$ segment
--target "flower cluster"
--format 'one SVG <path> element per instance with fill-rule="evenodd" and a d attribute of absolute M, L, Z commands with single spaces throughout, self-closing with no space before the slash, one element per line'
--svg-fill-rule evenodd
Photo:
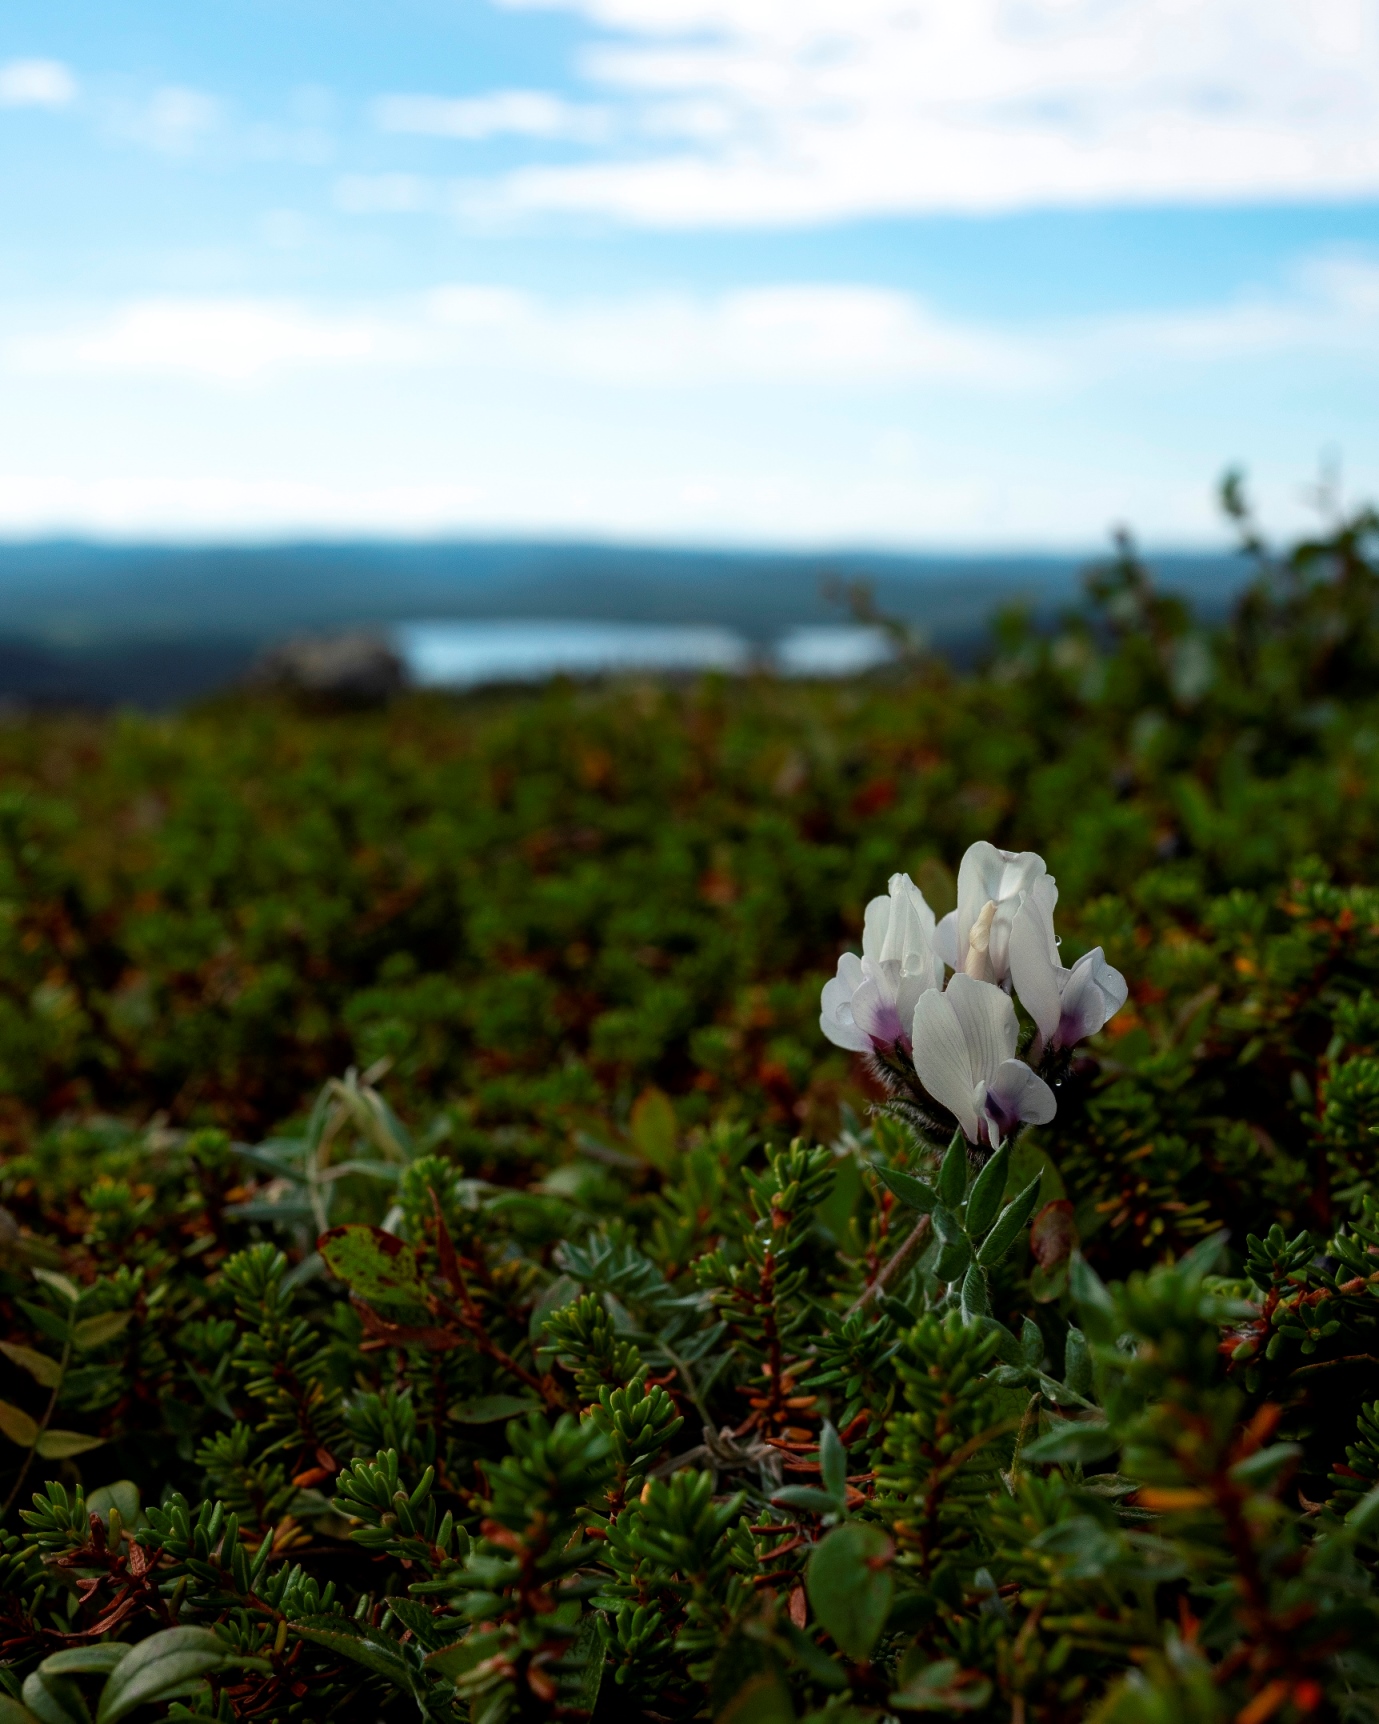
<path fill-rule="evenodd" d="M 865 915 L 862 957 L 845 953 L 821 997 L 821 1029 L 835 1045 L 870 1055 L 886 1081 L 942 1108 L 972 1143 L 995 1147 L 1021 1123 L 1044 1124 L 1056 1114 L 1056 1098 L 1041 1073 L 1075 1043 L 1101 1029 L 1128 997 L 1125 980 L 1096 947 L 1067 969 L 1060 961 L 1053 920 L 1058 888 L 1039 854 L 1006 852 L 984 841 L 970 846 L 959 867 L 957 908 L 938 922 L 919 888 L 903 873 L 891 877 L 888 895 L 871 900 Z M 1012 992 L 1035 1025 L 1028 1061 L 1016 1057 L 1019 1033 Z"/>

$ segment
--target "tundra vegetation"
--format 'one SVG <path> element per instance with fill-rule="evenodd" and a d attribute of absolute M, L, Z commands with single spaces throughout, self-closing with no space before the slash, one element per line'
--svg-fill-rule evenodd
<path fill-rule="evenodd" d="M 1275 555 L 1227 486 L 1254 576 L 1228 619 L 1208 623 L 1156 588 L 1128 542 L 1089 578 L 1086 606 L 1050 631 L 1002 618 L 985 669 L 962 676 L 910 643 L 895 668 L 846 685 L 708 680 L 395 701 L 380 711 L 322 712 L 260 694 L 230 697 L 173 720 L 16 717 L 0 733 L 0 1724 L 110 1724 L 135 1719 L 858 1722 L 933 1714 L 1026 1724 L 1262 1724 L 1379 1716 L 1379 520 L 1362 511 Z"/>

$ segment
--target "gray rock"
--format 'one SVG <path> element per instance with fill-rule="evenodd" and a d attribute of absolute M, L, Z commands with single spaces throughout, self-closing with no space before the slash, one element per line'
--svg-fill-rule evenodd
<path fill-rule="evenodd" d="M 385 636 L 374 631 L 352 631 L 329 635 L 304 636 L 286 641 L 263 654 L 249 672 L 251 685 L 352 705 L 381 704 L 402 690 L 407 682 L 404 664 Z"/>

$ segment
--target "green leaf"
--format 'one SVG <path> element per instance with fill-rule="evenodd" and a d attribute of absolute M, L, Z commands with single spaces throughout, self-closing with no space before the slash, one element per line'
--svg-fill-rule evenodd
<path fill-rule="evenodd" d="M 426 1294 L 411 1246 L 394 1235 L 374 1226 L 352 1224 L 334 1228 L 321 1235 L 317 1244 L 331 1274 L 369 1304 L 425 1304 Z"/>
<path fill-rule="evenodd" d="M 495 1394 L 456 1403 L 450 1408 L 450 1417 L 459 1424 L 478 1425 L 500 1422 L 540 1409 L 541 1403 L 534 1398 Z"/>
<path fill-rule="evenodd" d="M 1257 1488 L 1271 1483 L 1277 1474 L 1300 1458 L 1303 1452 L 1301 1446 L 1295 1443 L 1279 1443 L 1264 1448 L 1234 1464 L 1227 1475 L 1234 1482 Z"/>
<path fill-rule="evenodd" d="M 41 1724 L 34 1714 L 18 1700 L 0 1690 L 0 1724 Z"/>
<path fill-rule="evenodd" d="M 61 1344 L 65 1344 L 70 1338 L 70 1318 L 32 1301 L 20 1298 L 15 1301 L 42 1334 Z"/>
<path fill-rule="evenodd" d="M 90 1713 L 79 1687 L 69 1676 L 55 1675 L 49 1679 L 35 1669 L 25 1680 L 22 1691 L 23 1703 L 42 1724 L 90 1724 Z"/>
<path fill-rule="evenodd" d="M 1020 1341 L 1021 1353 L 1023 1362 L 1032 1367 L 1038 1367 L 1043 1359 L 1045 1348 L 1043 1335 L 1038 1325 L 1030 1317 L 1025 1316 L 1022 1321 Z"/>
<path fill-rule="evenodd" d="M 670 1173 L 679 1161 L 678 1137 L 679 1127 L 674 1107 L 664 1092 L 653 1086 L 645 1090 L 632 1107 L 629 1124 L 631 1140 L 642 1157 L 661 1172 Z"/>
<path fill-rule="evenodd" d="M 1371 1536 L 1379 1531 L 1379 1486 L 1376 1486 L 1351 1509 L 1346 1517 L 1345 1524 L 1359 1537 Z"/>
<path fill-rule="evenodd" d="M 945 1205 L 937 1203 L 932 1212 L 933 1227 L 937 1236 L 947 1244 L 966 1240 L 967 1236 L 961 1222 L 956 1213 Z"/>
<path fill-rule="evenodd" d="M 985 1707 L 990 1699 L 992 1686 L 989 1680 L 961 1670 L 955 1659 L 944 1659 L 932 1663 L 904 1683 L 903 1687 L 890 1695 L 890 1704 L 900 1710 L 950 1712 L 977 1711 Z M 970 1675 L 976 1679 L 968 1681 L 963 1679 Z"/>
<path fill-rule="evenodd" d="M 890 1566 L 895 1551 L 888 1536 L 878 1527 L 855 1520 L 833 1529 L 813 1550 L 806 1571 L 806 1589 L 815 1615 L 847 1657 L 859 1662 L 867 1659 L 882 1631 L 891 1605 L 895 1585 Z"/>
<path fill-rule="evenodd" d="M 83 1350 L 95 1348 L 112 1340 L 122 1332 L 131 1320 L 133 1313 L 127 1310 L 99 1314 L 78 1322 L 73 1328 L 72 1339 L 74 1346 Z"/>
<path fill-rule="evenodd" d="M 881 1163 L 870 1163 L 871 1169 L 902 1203 L 922 1213 L 930 1213 L 939 1200 L 937 1194 L 929 1184 L 903 1171 L 891 1168 Z"/>
<path fill-rule="evenodd" d="M 978 1175 L 968 1196 L 965 1220 L 968 1233 L 975 1240 L 987 1232 L 997 1215 L 1005 1189 L 1010 1157 L 1010 1145 L 1007 1140 L 989 1159 Z"/>
<path fill-rule="evenodd" d="M 1074 1325 L 1070 1325 L 1065 1338 L 1064 1367 L 1064 1384 L 1075 1394 L 1084 1398 L 1091 1395 L 1093 1386 L 1092 1361 L 1085 1334 Z"/>
<path fill-rule="evenodd" d="M 788 1621 L 782 1624 L 794 1658 L 812 1681 L 836 1693 L 849 1687 L 847 1675 L 838 1661 L 825 1649 L 819 1646 L 805 1633 Z M 831 1721 L 837 1714 L 831 1711 L 828 1716 Z"/>
<path fill-rule="evenodd" d="M 950 1210 L 957 1211 L 961 1205 L 967 1189 L 968 1167 L 966 1143 L 963 1133 L 959 1129 L 954 1134 L 940 1168 L 937 1185 L 939 1198 Z"/>
<path fill-rule="evenodd" d="M 996 1336 L 995 1356 L 1011 1367 L 1020 1367 L 1022 1358 L 1019 1341 L 1011 1331 L 991 1315 L 974 1314 L 971 1321 L 984 1333 Z"/>
<path fill-rule="evenodd" d="M 595 1712 L 607 1661 L 607 1633 L 602 1615 L 596 1611 L 590 1611 L 584 1618 L 570 1654 L 571 1661 L 580 1667 L 578 1706 L 590 1718 Z"/>
<path fill-rule="evenodd" d="M 25 1371 L 41 1386 L 49 1388 L 56 1387 L 62 1379 L 63 1372 L 61 1362 L 32 1348 L 16 1343 L 0 1342 L 0 1352 Z"/>
<path fill-rule="evenodd" d="M 390 1681 L 405 1692 L 415 1693 L 415 1675 L 411 1667 L 390 1642 L 380 1639 L 371 1639 L 357 1632 L 353 1632 L 337 1619 L 327 1617 L 319 1624 L 304 1619 L 289 1624 L 290 1631 L 311 1642 L 350 1659 Z M 97 1724 L 106 1724 L 98 1719 Z"/>
<path fill-rule="evenodd" d="M 764 1671 L 750 1678 L 717 1715 L 715 1724 L 794 1724 L 797 1716 L 788 1688 L 774 1671 Z"/>
<path fill-rule="evenodd" d="M 225 1665 L 246 1663 L 209 1629 L 189 1626 L 163 1630 L 134 1645 L 108 1678 L 99 1702 L 95 1724 L 114 1724 L 139 1706 L 172 1698 L 188 1684 Z M 269 1668 L 263 1661 L 249 1661 L 257 1668 Z"/>
<path fill-rule="evenodd" d="M 1098 1579 L 1123 1553 L 1121 1539 L 1092 1515 L 1077 1515 L 1046 1528 L 1031 1540 L 1030 1548 L 1066 1559 L 1059 1565 L 1066 1580 Z"/>
<path fill-rule="evenodd" d="M 122 1524 L 127 1528 L 133 1528 L 141 1522 L 143 1515 L 139 1489 L 132 1481 L 125 1479 L 98 1488 L 87 1497 L 87 1513 L 95 1513 L 108 1525 L 111 1508 L 118 1509 Z"/>
<path fill-rule="evenodd" d="M 67 1459 L 103 1446 L 106 1439 L 66 1430 L 48 1429 L 39 1434 L 34 1446 L 38 1455 L 45 1459 Z"/>
<path fill-rule="evenodd" d="M 845 1500 L 812 1486 L 793 1485 L 783 1487 L 772 1494 L 771 1500 L 773 1504 L 801 1509 L 812 1513 L 835 1514 L 842 1512 Z"/>
<path fill-rule="evenodd" d="M 822 1427 L 819 1452 L 823 1486 L 827 1493 L 841 1500 L 846 1500 L 847 1484 L 847 1451 L 831 1421 L 825 1420 Z"/>
<path fill-rule="evenodd" d="M 1043 1170 L 1003 1209 L 977 1254 L 977 1261 L 984 1267 L 993 1267 L 1000 1262 L 1023 1231 L 1037 1203 Z"/>
<path fill-rule="evenodd" d="M 126 1643 L 102 1643 L 64 1650 L 49 1656 L 39 1666 L 39 1673 L 59 1675 L 98 1672 L 107 1674 L 123 1661 L 132 1648 Z"/>
<path fill-rule="evenodd" d="M 934 1273 L 941 1282 L 950 1283 L 958 1279 L 966 1270 L 972 1260 L 972 1248 L 967 1238 L 963 1236 L 945 1245 L 934 1266 Z"/>
<path fill-rule="evenodd" d="M 81 1294 L 80 1289 L 67 1277 L 57 1272 L 41 1268 L 34 1268 L 32 1272 L 36 1280 L 57 1292 L 70 1303 L 74 1305 L 80 1300 Z"/>
<path fill-rule="evenodd" d="M 481 1631 L 473 1631 L 461 1640 L 428 1653 L 424 1661 L 427 1668 L 436 1671 L 452 1681 L 465 1674 L 499 1649 L 504 1641 L 503 1632 L 485 1628 Z"/>
<path fill-rule="evenodd" d="M 1078 1251 L 1071 1255 L 1070 1282 L 1073 1299 L 1078 1308 L 1082 1329 L 1095 1343 L 1114 1343 L 1119 1331 L 1115 1304 L 1105 1285 Z"/>
<path fill-rule="evenodd" d="M 0 1400 L 0 1432 L 12 1442 L 22 1448 L 33 1448 L 38 1435 L 38 1423 L 26 1411 Z"/>
<path fill-rule="evenodd" d="M 960 1295 L 960 1305 L 964 1323 L 971 1323 L 975 1318 L 990 1315 L 990 1301 L 984 1273 L 978 1263 L 973 1263 L 968 1269 L 964 1278 Z"/>
<path fill-rule="evenodd" d="M 1070 1421 L 1025 1446 L 1022 1459 L 1037 1464 L 1062 1463 L 1090 1463 L 1106 1458 L 1117 1451 L 1119 1444 L 1105 1423 L 1083 1423 Z"/>

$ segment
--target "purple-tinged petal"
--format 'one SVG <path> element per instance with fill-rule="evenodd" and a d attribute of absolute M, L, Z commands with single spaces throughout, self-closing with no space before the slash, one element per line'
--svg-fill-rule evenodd
<path fill-rule="evenodd" d="M 897 1010 L 894 982 L 899 979 L 884 974 L 869 976 L 852 996 L 851 1008 L 855 1023 L 870 1039 L 871 1044 L 892 1046 L 908 1037 L 910 1026 L 903 1022 Z M 884 968 L 888 971 L 895 967 L 888 963 Z"/>
<path fill-rule="evenodd" d="M 1123 1006 L 1128 995 L 1128 987 L 1122 974 L 1105 962 L 1102 950 L 1099 946 L 1079 959 L 1069 974 L 1062 995 L 1060 1018 L 1055 1037 L 1055 1045 L 1067 1047 L 1096 1032 Z"/>
<path fill-rule="evenodd" d="M 997 1128 L 1001 1137 L 1007 1136 L 1017 1123 L 1046 1124 L 1055 1117 L 1057 1104 L 1054 1094 L 1047 1084 L 1022 1061 L 1009 1058 L 1000 1065 L 987 1085 L 985 1108 L 988 1117 Z"/>

